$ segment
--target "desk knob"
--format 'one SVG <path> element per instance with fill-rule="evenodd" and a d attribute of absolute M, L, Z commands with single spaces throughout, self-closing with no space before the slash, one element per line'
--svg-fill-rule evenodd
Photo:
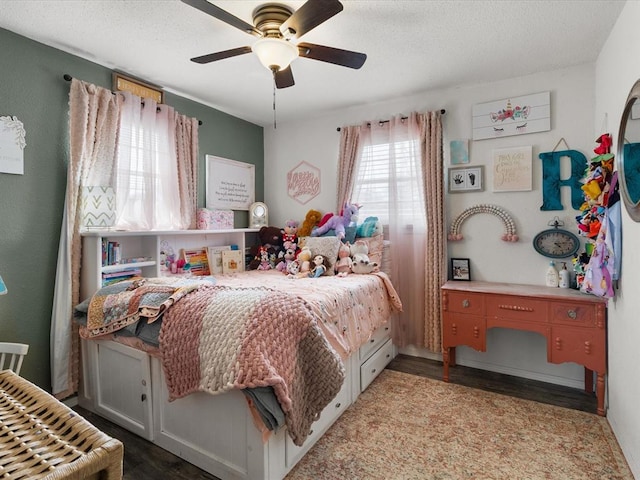
<path fill-rule="evenodd" d="M 462 302 L 462 307 L 464 308 L 468 308 L 470 305 L 470 301 L 468 299 L 464 299 Z"/>
<path fill-rule="evenodd" d="M 585 351 L 586 354 L 590 354 L 591 352 L 591 343 L 589 341 L 585 341 L 584 343 Z"/>
<path fill-rule="evenodd" d="M 568 310 L 567 313 L 568 317 L 572 319 L 576 319 L 577 317 L 577 312 L 574 310 Z"/>
<path fill-rule="evenodd" d="M 451 326 L 451 330 L 453 335 L 456 335 L 457 333 L 457 325 L 454 323 L 452 323 Z"/>
<path fill-rule="evenodd" d="M 557 351 L 562 349 L 562 341 L 560 337 L 556 337 L 555 342 Z"/>
<path fill-rule="evenodd" d="M 474 336 L 475 338 L 479 338 L 479 334 L 480 332 L 479 327 L 475 326 L 474 326 L 473 330 L 474 332 Z"/>

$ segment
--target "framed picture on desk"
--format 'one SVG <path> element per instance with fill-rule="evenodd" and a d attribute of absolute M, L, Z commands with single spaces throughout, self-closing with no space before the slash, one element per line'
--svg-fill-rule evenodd
<path fill-rule="evenodd" d="M 451 268 L 452 280 L 461 281 L 471 281 L 470 270 L 470 262 L 468 258 L 451 258 Z"/>

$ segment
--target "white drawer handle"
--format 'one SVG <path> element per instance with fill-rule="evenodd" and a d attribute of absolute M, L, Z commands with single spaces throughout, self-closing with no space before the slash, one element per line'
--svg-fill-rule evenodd
<path fill-rule="evenodd" d="M 335 406 L 336 410 L 337 409 L 341 407 L 341 403 L 339 401 Z"/>
<path fill-rule="evenodd" d="M 371 373 L 373 374 L 378 370 L 374 368 L 375 369 L 372 369 Z"/>

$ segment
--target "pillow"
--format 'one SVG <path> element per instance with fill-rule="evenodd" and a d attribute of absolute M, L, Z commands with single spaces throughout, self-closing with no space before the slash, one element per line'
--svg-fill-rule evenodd
<path fill-rule="evenodd" d="M 331 276 L 335 274 L 334 267 L 338 257 L 338 252 L 341 242 L 337 237 L 333 236 L 331 237 L 307 237 L 305 244 L 312 252 L 313 256 L 320 255 L 324 255 L 328 260 L 330 266 L 324 275 Z"/>

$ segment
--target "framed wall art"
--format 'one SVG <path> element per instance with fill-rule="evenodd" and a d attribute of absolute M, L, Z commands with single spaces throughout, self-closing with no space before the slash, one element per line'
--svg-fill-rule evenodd
<path fill-rule="evenodd" d="M 547 131 L 551 130 L 550 117 L 551 119 L 550 91 L 503 99 L 474 105 L 472 110 L 473 140 L 477 140 Z"/>
<path fill-rule="evenodd" d="M 461 281 L 471 281 L 470 268 L 470 262 L 468 258 L 451 258 L 451 268 L 452 280 Z"/>
<path fill-rule="evenodd" d="M 255 199 L 255 165 L 236 161 L 210 155 L 206 155 L 206 208 L 217 209 L 242 210 L 249 210 Z"/>
<path fill-rule="evenodd" d="M 483 191 L 483 166 L 476 166 L 474 167 L 464 167 L 448 168 L 448 189 L 449 193 L 456 193 L 476 191 Z"/>
<path fill-rule="evenodd" d="M 505 192 L 528 191 L 532 190 L 532 146 L 523 146 L 493 150 L 493 192 Z"/>

